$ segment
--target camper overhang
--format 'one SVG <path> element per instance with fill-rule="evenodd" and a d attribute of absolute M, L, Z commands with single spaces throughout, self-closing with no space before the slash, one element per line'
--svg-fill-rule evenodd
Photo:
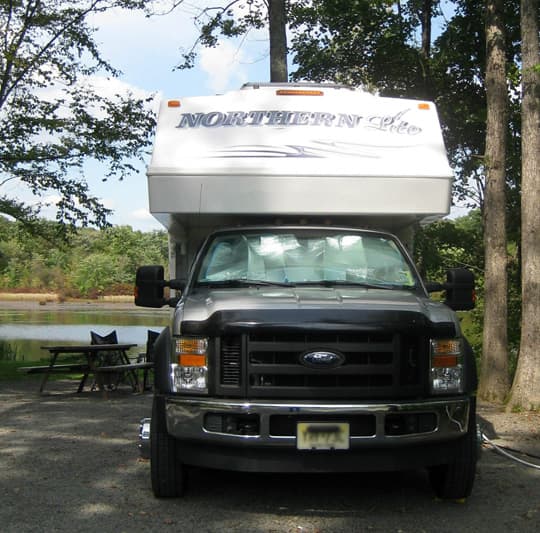
<path fill-rule="evenodd" d="M 429 102 L 380 97 L 358 90 L 318 86 L 321 96 L 280 94 L 280 88 L 270 85 L 229 92 L 221 96 L 188 98 L 161 105 L 152 160 L 148 169 L 150 212 L 168 226 L 175 217 L 198 216 L 280 216 L 284 215 L 350 217 L 354 216 L 381 217 L 397 216 L 411 221 L 448 214 L 450 206 L 452 173 L 448 163 L 435 106 Z"/>

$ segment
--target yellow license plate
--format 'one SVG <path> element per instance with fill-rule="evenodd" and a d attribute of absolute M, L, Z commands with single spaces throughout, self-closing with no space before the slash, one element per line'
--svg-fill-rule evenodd
<path fill-rule="evenodd" d="M 348 423 L 332 422 L 298 422 L 297 427 L 297 449 L 308 450 L 318 450 L 349 449 L 349 437 L 350 431 Z"/>

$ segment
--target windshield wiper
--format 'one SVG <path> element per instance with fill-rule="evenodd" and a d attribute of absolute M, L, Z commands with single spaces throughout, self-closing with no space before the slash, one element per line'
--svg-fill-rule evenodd
<path fill-rule="evenodd" d="M 416 286 L 386 284 L 380 283 L 360 282 L 345 280 L 320 280 L 318 281 L 297 282 L 297 286 L 305 286 L 314 285 L 326 287 L 344 286 L 373 289 L 394 290 L 414 290 Z"/>
<path fill-rule="evenodd" d="M 267 286 L 290 287 L 294 287 L 295 284 L 284 282 L 273 281 L 252 279 L 238 278 L 239 279 L 217 280 L 210 281 L 210 280 L 197 282 L 196 286 L 221 287 L 230 287 L 253 286 Z"/>

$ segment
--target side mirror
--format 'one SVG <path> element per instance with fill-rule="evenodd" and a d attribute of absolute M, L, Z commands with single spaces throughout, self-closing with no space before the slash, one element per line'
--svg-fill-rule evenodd
<path fill-rule="evenodd" d="M 476 300 L 474 274 L 467 269 L 461 268 L 456 268 L 447 270 L 447 279 L 446 283 L 430 282 L 425 283 L 426 290 L 429 292 L 435 292 L 446 291 L 446 298 L 444 303 L 454 310 L 470 310 L 474 308 Z"/>
<path fill-rule="evenodd" d="M 172 289 L 180 291 L 184 290 L 186 284 L 185 280 L 175 279 L 168 281 L 164 280 L 164 268 L 159 265 L 153 265 L 149 266 L 143 266 L 138 268 L 136 273 L 135 296 L 135 305 L 145 307 L 160 308 L 167 304 L 173 308 L 180 301 L 178 297 L 168 299 L 164 297 L 164 287 L 169 287 Z"/>
<path fill-rule="evenodd" d="M 138 268 L 136 273 L 135 296 L 135 305 L 145 307 L 160 308 L 164 306 L 166 302 L 164 295 L 164 288 L 165 284 L 164 275 L 164 266 L 156 265 L 151 266 L 143 266 Z"/>
<path fill-rule="evenodd" d="M 476 299 L 474 274 L 469 270 L 461 268 L 455 268 L 447 270 L 447 281 L 443 286 L 446 291 L 446 297 L 445 304 L 454 310 L 470 310 L 474 308 Z"/>

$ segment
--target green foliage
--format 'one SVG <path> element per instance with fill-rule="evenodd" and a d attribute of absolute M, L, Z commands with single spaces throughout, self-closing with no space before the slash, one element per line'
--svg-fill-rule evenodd
<path fill-rule="evenodd" d="M 87 16 L 119 7 L 143 9 L 149 2 L 123 0 L 65 1 L 57 0 L 23 0 L 16 2 L 0 2 L 0 130 L 0 212 L 20 220 L 32 222 L 41 207 L 30 207 L 1 189 L 13 181 L 23 184 L 37 199 L 54 191 L 60 196 L 56 206 L 58 221 L 73 225 L 77 222 L 105 227 L 108 211 L 92 193 L 83 173 L 83 167 L 92 159 L 102 164 L 106 171 L 102 179 L 114 177 L 122 179 L 135 172 L 133 161 L 142 158 L 144 150 L 149 144 L 155 118 L 147 108 L 147 101 L 128 94 L 107 95 L 95 85 L 93 76 L 115 76 L 119 73 L 101 56 L 93 39 L 94 30 L 87 22 Z"/>
<path fill-rule="evenodd" d="M 384 94 L 408 96 L 416 95 L 423 86 L 423 71 L 418 48 L 412 43 L 417 22 L 416 17 L 404 15 L 392 9 L 392 2 L 379 0 L 374 2 L 358 1 L 317 0 L 312 2 L 301 2 L 291 5 L 290 24 L 294 31 L 291 43 L 291 52 L 298 67 L 292 78 L 296 80 L 332 81 L 373 88 Z"/>
<path fill-rule="evenodd" d="M 482 218 L 480 210 L 476 210 L 463 217 L 453 220 L 442 220 L 420 229 L 417 233 L 415 241 L 415 260 L 424 279 L 432 281 L 444 281 L 446 269 L 458 266 L 469 268 L 475 275 L 477 302 L 474 311 L 460 314 L 462 326 L 477 356 L 481 353 L 484 303 L 484 244 L 482 227 Z M 515 371 L 520 340 L 521 302 L 521 295 L 519 249 L 515 239 L 510 238 L 508 246 L 509 265 L 508 270 L 508 320 L 509 364 L 511 375 Z"/>
<path fill-rule="evenodd" d="M 3 360 L 0 352 L 0 381 L 15 381 L 20 380 L 24 377 L 25 379 L 27 376 L 21 372 L 16 371 L 18 368 L 23 366 L 28 363 L 11 360 Z"/>
<path fill-rule="evenodd" d="M 471 269 L 477 276 L 483 274 L 484 251 L 481 214 L 478 209 L 456 220 L 442 220 L 429 225 L 419 230 L 416 236 L 415 245 L 415 258 L 420 271 L 423 276 L 430 276 L 436 279 L 443 277 L 445 271 L 449 268 L 458 266 Z"/>
<path fill-rule="evenodd" d="M 58 292 L 62 297 L 71 296 L 95 297 L 104 294 L 131 294 L 136 268 L 143 264 L 168 264 L 168 241 L 165 231 L 142 232 L 133 230 L 128 226 L 111 227 L 101 230 L 86 228 L 75 230 L 68 236 L 58 231 L 59 224 L 43 220 L 37 222 L 38 232 L 34 226 L 30 231 L 22 222 L 11 222 L 0 216 L 0 289 L 45 291 Z"/>
<path fill-rule="evenodd" d="M 415 260 L 424 279 L 432 281 L 446 281 L 446 269 L 457 267 L 469 268 L 475 274 L 477 301 L 475 311 L 460 314 L 463 329 L 477 356 L 481 353 L 482 333 L 484 270 L 484 248 L 482 226 L 482 219 L 480 210 L 470 212 L 467 216 L 452 220 L 442 220 L 420 229 L 417 233 L 415 241 Z"/>

